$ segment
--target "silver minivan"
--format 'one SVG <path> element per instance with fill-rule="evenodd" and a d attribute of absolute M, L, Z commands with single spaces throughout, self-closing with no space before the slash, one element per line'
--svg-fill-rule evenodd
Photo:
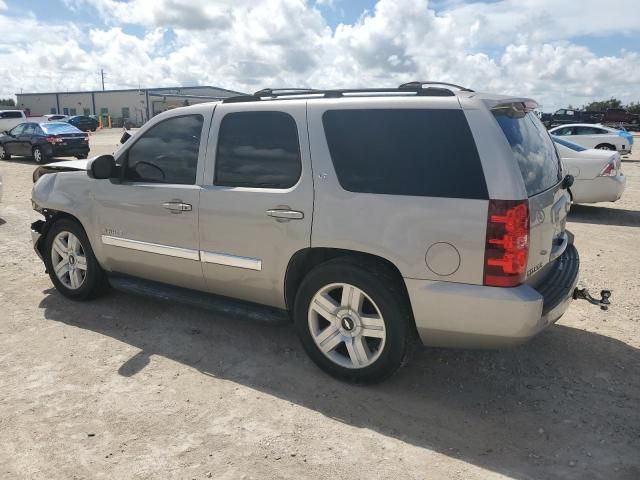
<path fill-rule="evenodd" d="M 209 303 L 238 304 L 241 311 L 283 313 L 292 318 L 305 350 L 324 371 L 343 379 L 368 383 L 388 377 L 403 364 L 413 344 L 453 347 L 497 347 L 522 343 L 559 319 L 571 303 L 578 278 L 579 258 L 565 224 L 570 205 L 570 177 L 564 177 L 554 144 L 533 111 L 536 103 L 529 99 L 482 94 L 453 85 L 416 82 L 396 88 L 357 90 L 272 90 L 171 110 L 153 118 L 112 156 L 41 167 L 34 175 L 33 205 L 46 218 L 32 225 L 34 244 L 56 288 L 69 298 L 83 300 L 97 296 L 108 285 L 185 302 L 204 295 Z"/>

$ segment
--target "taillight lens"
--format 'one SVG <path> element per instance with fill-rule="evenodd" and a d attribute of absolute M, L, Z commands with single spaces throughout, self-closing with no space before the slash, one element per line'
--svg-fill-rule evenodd
<path fill-rule="evenodd" d="M 525 280 L 529 246 L 529 214 L 528 201 L 490 200 L 488 212 L 485 252 L 484 279 L 484 286 L 512 287 L 519 285 Z"/>
<path fill-rule="evenodd" d="M 616 164 L 614 159 L 611 159 L 605 166 L 599 174 L 599 176 L 616 176 L 617 174 Z"/>
<path fill-rule="evenodd" d="M 61 143 L 62 141 L 62 140 L 54 136 L 50 135 L 46 137 L 46 141 L 51 144 Z"/>

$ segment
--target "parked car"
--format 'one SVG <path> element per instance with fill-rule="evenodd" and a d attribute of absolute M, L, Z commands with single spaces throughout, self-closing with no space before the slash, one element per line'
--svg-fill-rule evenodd
<path fill-rule="evenodd" d="M 73 126 L 62 122 L 53 122 L 33 123 L 29 122 L 18 125 L 0 137 L 0 159 L 7 160 L 14 156 L 32 157 L 38 163 L 46 163 L 51 157 L 60 156 L 74 156 L 79 159 L 87 158 L 90 149 L 87 135 Z"/>
<path fill-rule="evenodd" d="M 553 138 L 562 161 L 569 174 L 574 177 L 574 182 L 570 189 L 570 193 L 574 203 L 615 202 L 621 197 L 626 185 L 626 178 L 622 172 L 620 154 L 616 152 L 585 148 L 561 137 L 554 136 Z"/>
<path fill-rule="evenodd" d="M 97 119 L 86 116 L 72 116 L 66 120 L 68 123 L 85 132 L 90 131 L 94 132 L 98 129 L 99 123 Z"/>
<path fill-rule="evenodd" d="M 219 311 L 260 318 L 266 313 L 291 315 L 304 348 L 321 369 L 339 378 L 361 382 L 379 381 L 395 372 L 404 362 L 417 333 L 424 344 L 451 347 L 495 347 L 522 343 L 561 318 L 571 303 L 578 278 L 579 260 L 572 235 L 566 230 L 570 177 L 564 178 L 552 140 L 532 110 L 537 104 L 527 99 L 474 93 L 467 89 L 429 87 L 417 82 L 394 89 L 295 91 L 263 90 L 255 94 L 170 110 L 152 118 L 112 156 L 106 155 L 76 164 L 79 171 L 56 171 L 55 165 L 42 168 L 32 191 L 33 207 L 45 217 L 32 225 L 33 244 L 56 288 L 67 297 L 82 301 L 99 295 L 107 285 L 198 305 L 223 305 Z"/>
<path fill-rule="evenodd" d="M 633 141 L 633 135 L 624 130 L 619 130 L 601 125 L 579 124 L 571 124 L 553 128 L 549 130 L 550 135 L 561 137 L 588 149 L 616 150 L 622 154 L 627 154 L 631 152 Z"/>
<path fill-rule="evenodd" d="M 542 114 L 542 120 L 546 127 L 549 128 L 553 126 L 565 124 L 570 124 L 582 122 L 583 123 L 599 123 L 603 121 L 604 113 L 595 111 L 583 111 L 572 109 L 560 109 L 551 114 Z"/>
<path fill-rule="evenodd" d="M 48 114 L 43 117 L 48 121 L 65 121 L 69 118 L 67 115 L 59 114 Z"/>
<path fill-rule="evenodd" d="M 0 133 L 7 131 L 11 129 L 17 125 L 26 121 L 26 116 L 23 110 L 0 110 Z"/>
<path fill-rule="evenodd" d="M 621 123 L 636 124 L 640 123 L 640 115 L 633 113 L 629 112 L 625 109 L 621 108 L 612 108 L 605 111 L 603 118 L 603 122 L 608 123 Z"/>

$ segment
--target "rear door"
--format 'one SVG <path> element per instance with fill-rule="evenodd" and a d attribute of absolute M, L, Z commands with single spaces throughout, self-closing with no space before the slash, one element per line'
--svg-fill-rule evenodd
<path fill-rule="evenodd" d="M 18 137 L 17 145 L 15 146 L 19 149 L 18 155 L 23 155 L 27 156 L 31 155 L 32 151 L 32 139 L 36 133 L 37 124 L 33 123 L 27 123 L 21 134 Z"/>
<path fill-rule="evenodd" d="M 277 307 L 285 307 L 284 280 L 290 259 L 298 251 L 310 247 L 313 210 L 313 183 L 306 120 L 306 106 L 304 101 L 293 100 L 279 103 L 260 102 L 220 104 L 216 106 L 212 124 L 208 158 L 214 159 L 211 170 L 207 172 L 201 195 L 199 223 L 202 266 L 208 290 L 213 293 L 230 296 Z"/>
<path fill-rule="evenodd" d="M 522 176 L 529 199 L 530 220 L 529 255 L 527 269 L 527 278 L 531 278 L 548 263 L 561 255 L 567 247 L 568 237 L 565 232 L 566 217 L 570 207 L 570 197 L 567 190 L 560 188 L 563 174 L 560 160 L 549 134 L 534 113 L 500 108 L 492 111 L 511 147 Z"/>

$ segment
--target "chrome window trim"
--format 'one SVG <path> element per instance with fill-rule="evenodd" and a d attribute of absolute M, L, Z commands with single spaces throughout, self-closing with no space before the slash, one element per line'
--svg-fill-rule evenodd
<path fill-rule="evenodd" d="M 217 252 L 212 252 L 200 251 L 202 263 L 210 263 L 252 270 L 261 271 L 262 267 L 262 261 L 256 258 L 231 255 Z"/>
<path fill-rule="evenodd" d="M 181 258 L 198 261 L 200 260 L 200 252 L 196 250 L 157 244 L 107 235 L 103 235 L 101 237 L 103 244 L 108 245 L 151 253 Z"/>

